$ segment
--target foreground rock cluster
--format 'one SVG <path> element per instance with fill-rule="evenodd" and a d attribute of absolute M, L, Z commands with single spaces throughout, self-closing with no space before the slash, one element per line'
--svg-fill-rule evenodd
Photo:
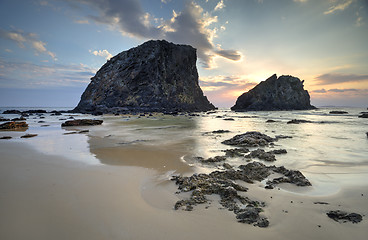
<path fill-rule="evenodd" d="M 260 162 L 254 161 L 245 165 L 241 165 L 236 168 L 225 162 L 228 157 L 244 157 L 244 159 L 258 158 L 267 161 L 276 161 L 274 154 L 284 154 L 288 152 L 284 149 L 280 149 L 266 152 L 262 149 L 257 149 L 250 152 L 249 147 L 265 147 L 273 144 L 279 138 L 273 138 L 259 132 L 245 132 L 247 133 L 237 135 L 232 138 L 221 142 L 224 144 L 237 147 L 238 148 L 225 150 L 225 156 L 217 156 L 206 159 L 199 157 L 195 158 L 203 164 L 217 164 L 222 163 L 222 167 L 226 170 L 221 171 L 217 170 L 207 174 L 195 174 L 189 177 L 183 176 L 175 176 L 171 179 L 178 185 L 179 192 L 192 192 L 188 199 L 179 200 L 175 205 L 175 210 L 182 209 L 189 211 L 193 210 L 193 207 L 199 204 L 204 204 L 209 202 L 207 196 L 216 194 L 220 196 L 220 202 L 221 206 L 235 213 L 237 221 L 244 223 L 252 224 L 259 227 L 266 227 L 270 224 L 266 217 L 260 215 L 263 211 L 262 209 L 266 204 L 262 202 L 251 200 L 243 194 L 249 189 L 239 182 L 252 184 L 256 181 L 262 181 L 268 178 L 265 187 L 267 189 L 272 189 L 277 185 L 281 183 L 287 183 L 294 184 L 298 186 L 311 186 L 311 184 L 299 170 L 289 170 L 284 167 L 268 166 Z M 268 179 L 272 173 L 281 176 L 273 179 Z"/>

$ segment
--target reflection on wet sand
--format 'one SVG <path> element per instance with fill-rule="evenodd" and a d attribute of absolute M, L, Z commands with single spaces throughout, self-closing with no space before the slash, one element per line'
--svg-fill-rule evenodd
<path fill-rule="evenodd" d="M 195 139 L 189 139 L 184 142 L 164 145 L 156 146 L 137 144 L 130 144 L 127 146 L 118 146 L 98 148 L 90 148 L 91 153 L 103 164 L 129 166 L 135 166 L 152 169 L 162 173 L 169 171 L 174 171 L 178 173 L 184 173 L 191 172 L 193 168 L 181 160 L 182 156 L 188 154 L 188 149 L 195 144 Z M 91 138 L 88 142 L 98 141 L 98 139 Z M 94 145 L 97 143 L 92 143 L 90 144 Z"/>

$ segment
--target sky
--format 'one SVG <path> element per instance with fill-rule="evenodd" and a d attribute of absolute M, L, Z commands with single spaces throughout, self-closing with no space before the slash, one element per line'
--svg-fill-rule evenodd
<path fill-rule="evenodd" d="M 368 0 L 362 0 L 101 0 L 0 0 L 0 107 L 73 107 L 77 105 L 84 90 L 100 67 L 110 58 L 121 52 L 137 46 L 150 39 L 162 39 L 179 44 L 189 44 L 197 49 L 197 64 L 200 85 L 204 93 L 216 107 L 232 107 L 238 97 L 272 75 L 291 75 L 304 80 L 304 85 L 311 95 L 311 102 L 316 106 L 339 106 L 368 107 Z"/>

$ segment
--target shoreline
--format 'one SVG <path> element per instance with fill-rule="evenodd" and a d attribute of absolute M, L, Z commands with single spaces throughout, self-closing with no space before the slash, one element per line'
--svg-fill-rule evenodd
<path fill-rule="evenodd" d="M 231 236 L 232 239 L 242 239 L 246 236 L 261 239 L 293 239 L 346 239 L 351 236 L 357 239 L 364 239 L 368 225 L 368 221 L 364 218 L 359 224 L 345 223 L 338 223 L 327 217 L 325 211 L 340 209 L 367 215 L 368 188 L 347 188 L 329 196 L 317 197 L 306 196 L 275 190 L 266 190 L 258 186 L 262 183 L 246 184 L 249 189 L 246 195 L 266 202 L 265 213 L 270 221 L 270 227 L 261 229 L 247 224 L 237 223 L 232 212 L 219 208 L 216 196 L 211 196 L 212 201 L 211 206 L 207 209 L 199 205 L 191 212 L 173 210 L 174 203 L 180 198 L 175 194 L 176 188 L 174 183 L 162 177 L 162 173 L 142 167 L 98 165 L 87 165 L 60 157 L 43 154 L 29 146 L 25 146 L 20 143 L 8 142 L 0 145 L 1 161 L 0 188 L 2 193 L 1 204 L 5 210 L 0 218 L 0 239 L 77 239 L 189 239 L 221 239 Z M 315 205 L 315 201 L 329 201 L 330 205 Z"/>

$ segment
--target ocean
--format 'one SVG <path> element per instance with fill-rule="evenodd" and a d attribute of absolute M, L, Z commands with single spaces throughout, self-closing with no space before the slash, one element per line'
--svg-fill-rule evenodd
<path fill-rule="evenodd" d="M 257 131 L 273 137 L 280 135 L 292 137 L 277 140 L 274 146 L 262 148 L 267 151 L 278 149 L 287 149 L 287 154 L 276 155 L 276 162 L 265 162 L 256 158 L 254 160 L 269 165 L 284 166 L 289 169 L 295 169 L 300 171 L 312 182 L 312 187 L 298 188 L 286 185 L 282 190 L 307 195 L 329 195 L 337 192 L 346 185 L 364 185 L 368 180 L 368 123 L 367 119 L 359 118 L 360 113 L 368 110 L 362 108 L 320 108 L 315 110 L 301 111 L 243 112 L 234 112 L 227 109 L 221 109 L 212 112 L 200 113 L 196 116 L 182 115 L 175 116 L 159 114 L 131 115 L 113 115 L 93 116 L 86 114 L 76 114 L 64 113 L 60 116 L 54 116 L 49 113 L 40 115 L 34 114 L 26 118 L 29 128 L 26 132 L 39 135 L 29 139 L 20 138 L 25 132 L 5 131 L 1 131 L 0 136 L 13 136 L 11 140 L 0 140 L 24 143 L 47 155 L 64 156 L 80 164 L 128 166 L 135 166 L 157 170 L 157 178 L 168 178 L 173 175 L 178 174 L 190 175 L 194 173 L 209 172 L 223 169 L 222 165 L 206 164 L 199 162 L 196 157 L 206 158 L 225 155 L 224 150 L 234 147 L 220 143 L 236 135 L 250 131 Z M 178 157 L 174 154 L 172 160 L 173 164 L 166 162 L 162 164 L 150 164 L 150 161 L 161 161 L 156 156 L 144 155 L 145 161 L 140 161 L 141 155 L 137 156 L 137 160 L 128 159 L 124 154 L 112 158 L 98 153 L 101 148 L 114 149 L 136 149 L 137 153 L 146 149 L 158 149 L 162 151 L 180 153 Z M 99 126 L 67 128 L 62 128 L 61 123 L 72 118 L 86 118 L 101 119 L 105 122 Z M 235 167 L 247 163 L 243 157 L 228 158 L 226 162 Z M 59 110 L 70 110 L 70 108 L 40 108 L 0 108 L 1 113 L 5 110 L 12 109 L 23 111 L 31 109 Z M 292 119 L 306 120 L 311 122 L 296 124 L 287 124 Z M 64 134 L 76 130 L 89 130 L 88 134 Z M 3 118 L 11 118 L 20 117 L 17 114 L 0 114 Z M 330 114 L 329 111 L 347 111 L 347 114 Z M 212 133 L 217 130 L 228 130 L 224 133 Z M 271 119 L 275 122 L 266 122 Z"/>

